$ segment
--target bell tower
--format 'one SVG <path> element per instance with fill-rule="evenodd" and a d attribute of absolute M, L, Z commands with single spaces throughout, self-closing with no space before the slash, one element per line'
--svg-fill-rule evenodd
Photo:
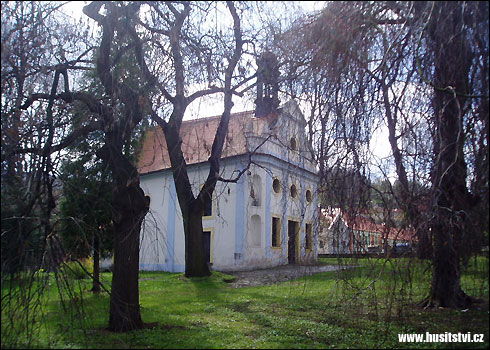
<path fill-rule="evenodd" d="M 255 101 L 256 108 L 255 111 L 255 116 L 258 117 L 266 116 L 271 112 L 277 109 L 279 105 L 278 93 L 279 87 L 278 83 L 279 77 L 279 70 L 277 58 L 271 51 L 264 51 L 257 60 L 257 97 Z"/>

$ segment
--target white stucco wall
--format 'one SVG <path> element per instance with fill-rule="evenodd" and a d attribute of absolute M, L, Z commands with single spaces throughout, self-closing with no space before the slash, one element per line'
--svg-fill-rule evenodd
<path fill-rule="evenodd" d="M 316 193 L 316 186 L 314 182 L 290 175 L 284 170 L 270 164 L 267 171 L 257 166 L 251 166 L 249 172 L 244 175 L 237 184 L 219 182 L 214 193 L 213 210 L 212 217 L 203 217 L 203 229 L 212 231 L 212 268 L 218 270 L 238 270 L 276 266 L 287 263 L 287 220 L 294 220 L 300 223 L 300 262 L 314 262 L 316 256 L 315 249 L 310 252 L 305 250 L 305 223 L 312 224 L 315 233 L 316 194 L 310 204 L 305 199 L 306 188 Z M 184 233 L 181 212 L 176 196 L 171 171 L 164 171 L 158 173 L 142 176 L 141 185 L 146 194 L 150 195 L 150 211 L 146 216 L 142 234 L 140 257 L 140 266 L 142 270 L 162 270 L 176 272 L 183 272 L 185 268 Z M 271 247 L 271 227 L 272 216 L 281 217 L 281 249 Z M 189 168 L 189 177 L 197 194 L 198 186 L 204 182 L 207 175 L 207 166 Z M 260 196 L 260 206 L 254 206 L 250 192 L 254 174 L 258 175 L 261 181 Z M 277 177 L 281 182 L 281 192 L 276 194 L 272 189 L 272 180 Z M 228 178 L 233 177 L 231 164 L 225 164 L 222 176 Z M 290 186 L 294 182 L 298 190 L 298 198 L 294 199 L 290 198 Z M 260 224 L 259 244 L 257 246 L 257 237 L 253 237 L 257 227 L 257 217 Z M 238 159 L 225 163 L 238 163 Z"/>
<path fill-rule="evenodd" d="M 212 232 L 212 269 L 224 271 L 241 270 L 271 267 L 288 263 L 288 219 L 299 222 L 298 254 L 296 263 L 310 263 L 316 261 L 318 224 L 317 213 L 317 177 L 314 163 L 309 160 L 311 154 L 306 146 L 306 138 L 304 134 L 304 119 L 291 117 L 298 112 L 296 105 L 288 105 L 276 126 L 278 135 L 270 138 L 258 148 L 270 130 L 262 130 L 247 139 L 249 150 L 254 151 L 253 163 L 237 183 L 218 182 L 214 195 L 212 216 L 203 218 L 203 230 Z M 162 270 L 182 273 L 185 269 L 184 235 L 181 212 L 177 199 L 171 171 L 168 169 L 151 174 L 141 175 L 141 187 L 151 198 L 150 211 L 146 216 L 141 238 L 140 270 Z M 243 169 L 248 165 L 249 155 L 224 158 L 221 163 L 221 177 L 230 179 L 236 177 L 238 171 Z M 203 163 L 188 165 L 188 174 L 196 196 L 208 173 L 208 166 Z M 272 216 L 281 218 L 281 245 L 277 248 L 271 247 L 272 223 Z M 305 250 L 305 223 L 313 225 L 313 250 Z M 250 194 L 255 177 L 254 194 L 260 193 L 259 206 L 253 205 L 253 199 Z M 280 193 L 275 193 L 271 186 L 275 177 L 282 183 Z M 298 141 L 299 150 L 291 150 L 287 148 L 292 136 Z M 292 183 L 296 184 L 298 195 L 294 200 L 290 195 L 290 188 Z M 313 196 L 312 201 L 308 203 L 305 198 L 306 190 L 310 190 Z M 260 188 L 256 187 L 260 181 Z"/>
<path fill-rule="evenodd" d="M 319 232 L 319 236 L 323 243 L 323 247 L 318 248 L 319 254 L 347 254 L 351 253 L 350 248 L 350 231 L 343 220 L 339 217 L 337 217 L 334 223 L 328 228 L 324 228 Z"/>

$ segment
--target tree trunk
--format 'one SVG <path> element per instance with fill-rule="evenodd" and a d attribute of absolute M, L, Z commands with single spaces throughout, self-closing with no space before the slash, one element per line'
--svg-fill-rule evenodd
<path fill-rule="evenodd" d="M 206 260 L 206 256 L 203 243 L 202 211 L 191 210 L 187 216 L 183 217 L 185 234 L 185 252 L 186 250 L 185 259 L 186 262 L 185 277 L 198 277 L 211 275 L 210 269 Z"/>
<path fill-rule="evenodd" d="M 125 332 L 142 328 L 143 324 L 140 313 L 138 280 L 139 276 L 139 254 L 140 232 L 142 222 L 149 209 L 149 204 L 139 184 L 139 178 L 137 170 L 122 153 L 122 145 L 116 141 L 110 141 L 113 136 L 109 134 L 107 143 L 98 153 L 100 157 L 108 161 L 111 168 L 115 187 L 112 200 L 112 210 L 114 233 L 114 259 L 112 285 L 110 303 L 109 329 L 116 332 Z"/>
<path fill-rule="evenodd" d="M 100 242 L 98 234 L 94 234 L 94 239 L 93 266 L 93 286 L 91 290 L 93 292 L 100 292 Z"/>
<path fill-rule="evenodd" d="M 418 260 L 419 259 L 431 259 L 432 257 L 433 252 L 432 239 L 432 234 L 425 228 L 423 229 L 417 229 L 416 236 L 418 240 L 417 245 L 417 249 L 416 251 Z"/>
<path fill-rule="evenodd" d="M 434 96 L 433 100 L 436 130 L 434 144 L 435 162 L 432 175 L 432 184 L 434 219 L 432 225 L 432 232 L 434 239 L 433 264 L 433 272 L 429 305 L 454 308 L 466 307 L 471 300 L 462 290 L 460 280 L 461 275 L 460 258 L 465 245 L 464 236 L 470 234 L 468 216 L 470 194 L 466 186 L 467 173 L 463 150 L 464 144 L 463 120 L 468 99 L 465 95 L 469 93 L 468 86 L 472 55 L 470 46 L 461 32 L 464 21 L 462 8 L 462 4 L 455 2 L 435 2 L 434 15 L 431 19 L 428 32 L 432 40 L 434 59 Z"/>
<path fill-rule="evenodd" d="M 114 192 L 113 201 L 115 238 L 114 247 L 114 265 L 110 306 L 110 314 L 109 327 L 112 331 L 121 332 L 125 332 L 136 329 L 142 328 L 143 324 L 140 313 L 138 280 L 139 276 L 139 248 L 140 230 L 143 219 L 147 212 L 143 191 L 137 186 L 132 187 L 119 188 Z"/>
<path fill-rule="evenodd" d="M 444 307 L 454 308 L 465 307 L 470 304 L 472 299 L 464 293 L 460 285 L 461 276 L 460 259 L 458 250 L 455 246 L 455 238 L 458 234 L 444 223 L 440 224 L 434 224 L 433 229 L 435 238 L 434 243 L 433 274 L 431 285 L 431 293 L 427 306 Z"/>
<path fill-rule="evenodd" d="M 186 261 L 185 274 L 186 277 L 202 277 L 211 275 L 207 262 L 206 264 L 203 244 L 202 221 L 203 206 L 198 199 L 194 196 L 189 178 L 188 179 L 187 166 L 180 145 L 181 141 L 179 127 L 172 123 L 162 128 L 165 134 L 167 149 L 172 150 L 169 154 L 172 166 L 173 175 L 177 196 L 181 210 L 184 225 L 185 245 L 185 263 Z M 180 112 L 174 111 L 174 115 Z"/>

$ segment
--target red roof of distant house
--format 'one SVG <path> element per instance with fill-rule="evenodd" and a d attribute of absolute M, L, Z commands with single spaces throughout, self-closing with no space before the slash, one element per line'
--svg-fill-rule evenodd
<path fill-rule="evenodd" d="M 341 212 L 339 208 L 329 209 L 320 209 L 320 217 L 327 221 L 329 224 L 333 224 L 337 216 L 340 216 L 347 226 L 349 228 L 353 230 L 360 231 L 379 233 L 388 238 L 393 240 L 416 241 L 415 231 L 411 228 L 407 229 L 399 229 L 395 227 L 391 227 L 383 223 L 381 224 L 377 224 L 372 217 L 370 217 L 366 211 L 356 214 L 348 214 Z"/>
<path fill-rule="evenodd" d="M 184 121 L 181 126 L 182 151 L 187 164 L 192 164 L 207 161 L 210 155 L 216 131 L 218 127 L 221 116 L 210 117 Z M 252 131 L 256 134 L 261 134 L 265 124 L 270 125 L 278 116 L 277 112 L 274 112 L 265 117 L 255 118 L 253 110 L 244 112 L 231 114 L 229 125 L 222 156 L 224 158 L 247 153 L 247 144 L 245 132 Z M 160 127 L 155 127 L 146 132 L 138 162 L 138 170 L 140 174 L 148 173 L 169 168 L 171 167 L 170 161 L 164 134 Z"/>
<path fill-rule="evenodd" d="M 397 240 L 412 241 L 416 240 L 415 232 L 412 228 L 406 229 L 400 229 L 395 227 L 391 227 L 383 223 L 379 224 L 375 223 L 372 218 L 367 218 L 362 216 L 358 216 L 352 217 L 353 216 L 344 215 L 344 220 L 349 228 L 359 231 L 364 231 L 378 233 L 382 234 L 384 237 L 388 236 L 388 239 Z"/>

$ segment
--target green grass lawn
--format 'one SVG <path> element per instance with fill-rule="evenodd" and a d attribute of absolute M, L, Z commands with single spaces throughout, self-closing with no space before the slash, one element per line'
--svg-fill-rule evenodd
<path fill-rule="evenodd" d="M 210 278 L 188 279 L 179 274 L 156 272 L 141 272 L 140 277 L 140 298 L 142 319 L 152 327 L 124 334 L 115 334 L 106 330 L 108 323 L 109 297 L 107 293 L 94 294 L 89 291 L 91 284 L 89 280 L 71 280 L 67 286 L 71 291 L 70 299 L 65 287 L 63 293 L 58 292 L 57 283 L 54 274 L 46 274 L 48 283 L 41 298 L 37 300 L 34 292 L 29 311 L 29 322 L 22 322 L 26 317 L 23 312 L 14 313 L 15 305 L 7 303 L 8 291 L 15 292 L 7 283 L 2 284 L 2 347 L 83 348 L 411 348 L 489 348 L 488 282 L 488 257 L 470 261 L 470 266 L 464 270 L 463 286 L 470 295 L 486 299 L 486 303 L 469 310 L 423 310 L 414 305 L 428 294 L 430 275 L 426 262 L 405 259 L 383 260 L 364 259 L 354 260 L 339 260 L 344 264 L 355 264 L 357 268 L 336 272 L 322 273 L 274 285 L 234 289 L 223 280 L 228 276 L 215 271 Z M 483 333 L 485 342 L 476 344 L 444 343 L 398 343 L 398 333 L 426 333 Z M 102 278 L 106 286 L 110 286 L 111 274 L 103 273 Z M 339 263 L 338 259 L 321 259 L 321 263 Z"/>

